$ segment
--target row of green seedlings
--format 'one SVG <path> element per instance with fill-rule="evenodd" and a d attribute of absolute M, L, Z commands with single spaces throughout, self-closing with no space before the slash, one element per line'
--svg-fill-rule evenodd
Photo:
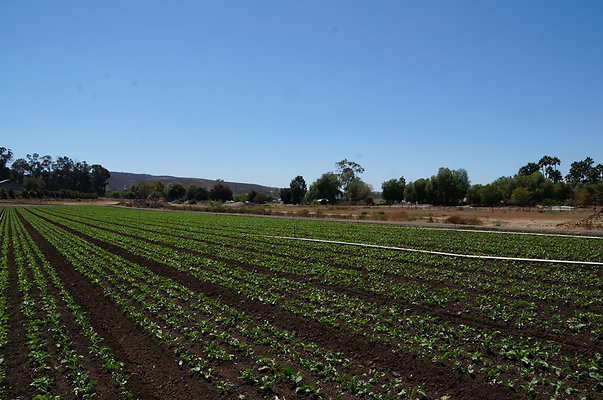
<path fill-rule="evenodd" d="M 280 368 L 275 368 L 275 361 L 268 361 L 266 357 L 258 359 L 259 366 L 258 372 L 271 371 L 271 376 L 266 375 L 254 378 L 251 374 L 254 368 L 243 371 L 241 376 L 248 382 L 258 383 L 264 391 L 279 377 L 279 372 L 289 380 L 294 382 L 296 392 L 318 395 L 319 391 L 314 386 L 303 383 L 301 374 L 291 372 L 295 370 L 291 365 Z M 334 367 L 323 369 L 325 374 L 330 371 L 333 375 L 332 380 L 342 383 L 355 394 L 364 394 L 367 385 L 362 385 L 363 381 L 357 376 L 346 374 L 339 375 Z M 396 390 L 395 397 L 391 397 L 387 394 L 374 393 L 373 398 L 398 398 L 406 393 L 409 395 L 419 393 L 419 388 L 403 388 L 400 378 L 391 383 L 389 390 Z M 176 317 L 187 314 L 177 307 L 164 308 L 161 310 L 170 315 L 163 321 L 174 329 L 181 326 L 187 322 Z M 299 347 L 303 347 L 306 352 L 311 349 L 313 355 L 322 357 L 328 362 L 332 361 L 332 353 L 318 348 L 314 345 L 309 345 L 293 340 L 290 336 L 289 341 Z M 294 356 L 301 363 L 320 370 L 323 365 L 324 360 L 302 359 L 298 353 L 292 351 L 290 345 L 282 348 L 290 358 Z M 262 339 L 262 343 L 277 343 L 280 347 L 283 337 L 287 336 L 288 332 L 280 332 L 274 327 L 271 333 L 279 335 L 277 339 L 266 337 Z M 156 287 L 160 287 L 160 282 L 153 282 L 152 289 L 148 286 L 145 293 L 138 293 L 139 300 L 144 302 L 146 296 L 151 297 L 157 293 Z M 239 330 L 246 335 L 255 337 L 258 333 L 257 328 L 251 330 L 244 325 L 239 325 Z M 375 371 L 368 380 L 368 384 L 372 386 L 375 381 L 384 375 Z M 222 352 L 220 358 L 225 359 L 231 358 Z M 225 338 L 214 331 L 212 335 Z M 185 336 L 190 337 L 195 335 L 184 332 Z M 95 276 L 99 277 L 99 271 L 95 271 Z M 157 306 L 149 304 L 148 308 Z M 90 254 L 88 249 L 84 254 Z M 204 325 L 207 330 L 207 320 Z M 214 347 L 214 350 L 219 352 L 219 349 Z M 233 340 L 228 339 L 231 345 Z M 219 385 L 224 387 L 224 382 Z M 157 301 L 163 301 L 160 297 Z M 207 299 L 203 299 L 206 305 Z M 174 288 L 171 286 L 172 294 Z M 74 244 L 68 247 L 73 248 Z M 132 288 L 129 293 L 133 293 Z"/>
<path fill-rule="evenodd" d="M 9 233 L 7 221 L 5 217 L 5 209 L 3 208 L 1 213 L 0 224 L 0 398 L 5 398 L 6 385 L 5 353 L 8 340 L 8 326 L 10 317 L 9 312 L 9 308 L 7 296 L 8 284 L 8 256 L 9 246 L 8 233 Z"/>
<path fill-rule="evenodd" d="M 47 284 L 36 265 L 23 241 L 21 233 L 13 223 L 11 236 L 18 279 L 18 287 L 22 295 L 22 300 L 20 309 L 26 320 L 25 324 L 28 350 L 28 360 L 31 364 L 35 372 L 35 377 L 31 384 L 38 393 L 37 398 L 52 399 L 61 397 L 53 394 L 53 390 L 59 390 L 54 387 L 54 380 L 50 373 L 52 356 L 49 351 L 54 342 L 59 351 L 60 363 L 65 367 L 75 395 L 82 398 L 92 398 L 94 394 L 94 388 L 95 382 L 90 380 L 87 372 L 81 365 L 80 361 L 82 357 L 76 352 L 63 324 L 54 299 L 47 293 Z"/>
<path fill-rule="evenodd" d="M 37 263 L 41 261 L 42 267 L 50 278 L 51 282 L 58 291 L 61 301 L 65 303 L 73 317 L 80 327 L 82 335 L 89 340 L 89 352 L 98 358 L 107 372 L 111 374 L 111 381 L 118 389 L 124 398 L 130 398 L 135 397 L 125 386 L 129 377 L 123 373 L 123 363 L 115 359 L 110 348 L 103 344 L 103 339 L 94 330 L 85 314 L 66 290 L 60 279 L 27 233 L 19 220 L 15 218 L 12 225 L 16 240 L 22 248 L 16 247 L 15 255 L 21 259 L 27 264 L 39 291 L 40 302 L 48 318 L 50 325 L 49 331 L 52 332 L 58 347 L 62 349 L 62 357 L 60 361 L 68 371 L 68 375 L 72 380 L 74 394 L 81 398 L 90 398 L 94 396 L 94 387 L 97 382 L 89 380 L 87 371 L 82 367 L 80 362 L 83 357 L 72 349 L 73 345 L 68 336 L 55 300 L 48 292 L 48 283 L 45 278 Z M 31 290 L 27 294 L 32 307 L 36 304 L 31 295 Z M 22 270 L 21 277 L 27 279 L 27 270 Z M 39 381 L 43 384 L 51 383 L 48 379 Z M 25 287 L 32 287 L 30 282 L 24 282 Z M 34 333 L 38 343 L 39 334 Z"/>
<path fill-rule="evenodd" d="M 379 294 L 393 293 L 396 299 L 414 303 L 420 301 L 428 305 L 444 305 L 452 302 L 465 305 L 465 311 L 470 312 L 464 291 L 452 288 L 432 289 L 425 285 L 407 284 L 394 280 L 396 290 L 392 292 L 392 280 L 383 274 L 384 270 L 402 277 L 410 277 L 441 282 L 442 278 L 458 287 L 472 286 L 476 289 L 490 292 L 494 289 L 502 290 L 506 296 L 481 295 L 472 297 L 478 303 L 472 308 L 482 312 L 487 319 L 513 322 L 518 328 L 533 327 L 559 334 L 565 333 L 567 328 L 574 332 L 591 329 L 591 340 L 600 336 L 602 315 L 596 313 L 578 310 L 568 311 L 561 315 L 556 305 L 538 311 L 535 302 L 505 297 L 534 292 L 539 298 L 544 287 L 549 293 L 555 292 L 558 300 L 563 293 L 574 301 L 583 297 L 590 304 L 603 298 L 603 289 L 581 291 L 577 288 L 568 288 L 564 286 L 544 284 L 537 288 L 522 279 L 513 280 L 496 278 L 486 280 L 481 279 L 483 270 L 462 275 L 449 270 L 428 268 L 423 265 L 407 264 L 401 265 L 375 260 L 362 260 L 361 268 L 372 272 L 364 275 L 358 271 L 359 265 L 352 269 L 340 269 L 346 266 L 358 264 L 358 258 L 350 255 L 340 257 L 332 263 L 338 268 L 329 268 L 328 253 L 311 250 L 314 243 L 308 244 L 306 250 L 295 254 L 296 258 L 300 258 L 307 262 L 297 261 L 295 265 L 282 264 L 282 258 L 290 259 L 291 253 L 286 247 L 273 245 L 257 238 L 252 241 L 246 238 L 226 238 L 222 235 L 211 240 L 211 235 L 200 235 L 199 232 L 187 230 L 194 240 L 201 240 L 208 245 L 202 247 L 206 253 L 215 253 L 216 245 L 222 253 L 230 251 L 222 246 L 227 245 L 236 247 L 229 252 L 234 253 L 244 244 L 246 253 L 252 252 L 263 254 L 269 249 L 268 257 L 274 260 L 271 268 L 279 271 L 323 279 L 324 274 L 330 274 L 330 279 Z M 168 241 L 168 243 L 180 247 L 191 247 L 200 244 L 167 235 L 160 239 L 155 236 L 154 240 Z M 135 226 L 101 222 L 100 226 L 122 232 L 136 230 Z M 177 231 L 177 226 L 168 228 L 155 227 L 153 232 L 166 233 Z M 144 235 L 146 231 L 142 228 L 137 232 Z M 262 246 L 267 246 L 262 253 Z M 208 248 L 212 244 L 214 249 Z"/>
<path fill-rule="evenodd" d="M 28 233 L 19 219 L 15 217 L 13 227 L 18 236 L 18 240 L 24 245 L 25 253 L 32 265 L 40 264 L 49 281 L 58 294 L 60 301 L 64 304 L 79 327 L 81 335 L 89 342 L 88 347 L 89 353 L 100 361 L 104 369 L 111 377 L 111 383 L 116 387 L 123 398 L 135 398 L 134 394 L 127 388 L 127 383 L 130 377 L 124 373 L 124 364 L 115 357 L 111 348 L 105 342 L 103 337 L 98 334 L 91 324 L 89 318 L 68 291 L 57 273 Z M 54 311 L 53 317 L 59 325 L 61 316 L 56 308 L 56 304 L 45 289 L 47 302 Z M 39 286 L 46 285 L 42 271 L 36 268 L 34 274 Z M 71 358 L 72 362 L 81 356 Z M 86 376 L 85 371 L 81 376 Z M 68 368 L 72 369 L 68 364 Z"/>
<path fill-rule="evenodd" d="M 540 374 L 547 375 L 547 371 L 541 372 L 536 369 L 543 365 L 543 359 L 547 366 L 549 363 L 545 361 L 558 354 L 558 349 L 551 347 L 547 347 L 541 348 L 537 345 L 535 354 L 530 353 L 530 348 L 534 347 L 532 344 L 531 347 L 514 352 L 522 355 L 521 357 L 517 356 L 513 356 L 513 353 L 506 353 L 505 357 L 511 357 L 514 361 L 524 363 L 521 359 L 527 359 L 526 354 L 534 359 L 528 362 L 527 367 L 520 367 L 520 371 L 524 380 L 528 378 L 530 373 L 538 375 Z M 324 306 L 325 300 L 321 301 L 322 305 L 315 306 L 308 302 L 306 298 L 299 301 L 291 310 L 295 312 L 300 312 L 304 315 L 318 320 L 322 322 L 332 322 L 337 318 L 333 318 L 334 310 Z M 483 373 L 486 378 L 490 379 L 494 376 L 498 377 L 502 374 L 512 369 L 513 365 L 509 367 L 502 365 L 492 365 L 492 361 L 488 360 L 483 360 L 484 364 Z M 262 301 L 268 300 L 269 303 L 275 303 L 278 299 L 274 298 L 278 289 L 295 286 L 295 282 L 284 282 L 267 288 L 268 296 L 266 292 L 259 295 L 256 294 L 256 298 Z M 554 371 L 563 371 L 563 368 L 553 367 L 548 374 L 553 375 L 550 385 L 555 387 L 555 392 L 559 393 L 561 389 L 571 392 L 573 388 L 565 388 L 565 382 L 559 380 L 562 374 Z M 432 352 L 435 350 L 435 344 L 438 339 L 434 340 L 424 335 L 414 336 L 415 344 L 419 344 L 422 349 Z M 438 349 L 443 353 L 439 356 L 444 359 L 454 355 L 463 355 L 463 352 L 458 352 L 457 350 L 447 351 L 452 346 L 445 344 Z M 375 330 L 370 321 L 362 323 L 358 326 L 359 321 L 353 318 L 344 320 L 347 324 L 356 325 L 357 329 L 361 330 L 368 327 L 373 330 Z M 559 357 L 561 362 L 574 364 L 581 360 L 578 358 L 573 359 Z M 550 382 L 544 377 L 536 378 L 538 381 L 538 387 Z M 524 381 L 524 387 L 527 391 L 531 392 L 536 389 L 534 384 L 529 385 Z M 160 253 L 158 250 L 155 254 L 162 254 L 161 259 L 164 260 L 171 257 L 166 257 L 167 248 L 163 248 Z M 472 363 L 466 366 L 456 364 L 461 368 L 466 368 L 469 374 L 474 367 Z M 505 382 L 510 386 L 516 386 L 517 382 L 513 380 L 509 380 Z M 456 342 L 465 343 L 469 340 L 461 336 Z M 341 311 L 349 308 L 349 304 L 343 304 L 340 308 Z M 580 371 L 573 375 L 578 381 L 581 378 Z M 377 330 L 389 330 L 388 326 L 379 326 Z M 203 259 L 193 260 L 193 264 L 202 262 Z M 436 318 L 435 321 L 430 321 L 432 325 L 439 325 Z M 239 270 L 234 273 L 240 275 L 246 272 Z M 253 289 L 250 288 L 248 295 L 253 296 Z M 501 348 L 504 345 L 510 345 L 507 343 L 498 344 Z M 412 329 L 413 322 L 406 327 Z M 474 333 L 476 331 L 469 328 L 469 332 Z M 433 334 L 428 329 L 423 332 Z M 510 338 L 508 342 L 512 342 L 516 339 Z M 241 290 L 241 284 L 235 286 Z M 338 319 L 342 316 L 335 313 Z M 529 382 L 534 382 L 534 376 L 532 378 Z M 293 291 L 299 292 L 299 287 Z M 402 338 L 405 338 L 409 335 L 402 335 Z M 391 340 L 391 338 L 384 337 L 387 340 Z M 471 358 L 476 358 L 472 353 Z M 469 354 L 464 357 L 469 359 Z M 176 263 L 181 264 L 181 260 Z M 490 344 L 485 345 L 490 348 Z M 274 281 L 273 277 L 270 281 Z M 232 272 L 232 265 L 230 269 Z M 488 351 L 487 354 L 492 352 Z M 426 321 L 430 322 L 428 319 Z"/>

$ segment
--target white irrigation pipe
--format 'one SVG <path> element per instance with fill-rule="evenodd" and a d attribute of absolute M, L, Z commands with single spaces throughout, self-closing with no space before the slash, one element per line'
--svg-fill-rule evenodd
<path fill-rule="evenodd" d="M 423 229 L 452 231 L 465 232 L 492 233 L 497 234 L 527 235 L 541 236 L 560 237 L 580 238 L 595 239 L 603 239 L 603 236 L 572 235 L 568 234 L 541 233 L 533 232 L 521 232 L 507 231 L 489 230 L 467 229 L 447 228 L 425 227 Z"/>
<path fill-rule="evenodd" d="M 489 259 L 493 260 L 516 261 L 549 263 L 572 264 L 603 266 L 603 262 L 582 261 L 568 260 L 535 259 L 527 258 L 502 257 L 479 255 L 472 255 L 434 251 L 418 249 L 396 247 L 370 244 L 349 242 L 325 240 L 320 239 L 304 238 L 282 236 L 262 235 L 260 236 L 279 239 L 306 241 L 313 242 L 326 243 L 364 247 L 401 251 L 412 252 L 462 258 Z"/>

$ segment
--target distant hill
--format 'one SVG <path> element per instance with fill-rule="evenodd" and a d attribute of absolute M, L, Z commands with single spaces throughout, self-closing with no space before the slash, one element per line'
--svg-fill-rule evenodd
<path fill-rule="evenodd" d="M 147 174 L 139 174 L 123 172 L 118 172 L 110 171 L 111 176 L 108 182 L 107 191 L 116 190 L 121 191 L 129 188 L 134 184 L 141 182 L 151 183 L 156 180 L 159 180 L 166 185 L 172 182 L 179 182 L 186 186 L 193 184 L 210 189 L 213 187 L 216 181 L 207 179 L 197 178 L 191 178 L 167 176 L 158 176 Z M 253 190 L 264 193 L 277 192 L 281 189 L 255 184 L 232 182 L 225 182 L 231 189 L 235 193 L 245 193 Z"/>

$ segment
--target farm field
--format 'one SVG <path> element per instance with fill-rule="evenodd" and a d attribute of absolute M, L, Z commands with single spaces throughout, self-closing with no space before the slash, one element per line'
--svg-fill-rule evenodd
<path fill-rule="evenodd" d="M 329 399 L 603 399 L 603 238 L 471 232 L 418 227 L 149 211 L 96 206 L 4 208 L 0 210 L 0 399 L 9 399 Z M 471 258 L 335 243 L 345 242 L 488 257 L 557 260 L 553 262 L 484 258 Z M 293 239 L 323 239 L 319 242 Z"/>

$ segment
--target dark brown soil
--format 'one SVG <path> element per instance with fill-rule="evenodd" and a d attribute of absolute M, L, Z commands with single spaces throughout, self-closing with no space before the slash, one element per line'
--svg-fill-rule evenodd
<path fill-rule="evenodd" d="M 8 312 L 10 316 L 8 328 L 8 341 L 6 347 L 6 354 L 9 355 L 5 360 L 6 376 L 6 396 L 10 399 L 30 399 L 36 394 L 34 390 L 30 385 L 34 377 L 33 370 L 28 363 L 27 358 L 28 351 L 26 341 L 25 318 L 19 309 L 22 298 L 17 285 L 18 280 L 14 260 L 14 255 L 12 249 L 12 245 L 10 245 L 8 259 L 8 281 L 7 302 L 9 306 Z"/>

